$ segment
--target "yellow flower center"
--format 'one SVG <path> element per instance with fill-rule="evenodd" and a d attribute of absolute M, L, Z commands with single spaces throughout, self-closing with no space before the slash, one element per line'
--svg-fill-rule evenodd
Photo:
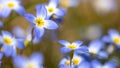
<path fill-rule="evenodd" d="M 15 4 L 11 2 L 9 2 L 8 5 L 9 8 L 14 8 L 15 6 Z"/>
<path fill-rule="evenodd" d="M 48 7 L 48 12 L 50 13 L 54 12 L 54 8 L 50 7 L 49 9 Z"/>
<path fill-rule="evenodd" d="M 70 66 L 70 61 L 66 61 L 65 64 L 68 66 Z"/>
<path fill-rule="evenodd" d="M 36 18 L 35 22 L 36 20 L 36 25 L 40 27 L 43 27 L 44 25 L 44 20 L 41 18 Z"/>
<path fill-rule="evenodd" d="M 73 60 L 74 65 L 78 65 L 80 63 L 80 59 L 76 57 L 74 57 Z"/>
<path fill-rule="evenodd" d="M 120 38 L 119 37 L 115 37 L 114 39 L 113 37 L 113 41 L 118 44 L 120 44 Z"/>
<path fill-rule="evenodd" d="M 4 42 L 9 45 L 11 45 L 13 43 L 11 39 L 7 37 L 5 39 L 4 37 Z"/>
<path fill-rule="evenodd" d="M 68 48 L 72 49 L 76 49 L 78 47 L 76 45 L 72 44 L 68 45 Z"/>
<path fill-rule="evenodd" d="M 29 68 L 35 68 L 34 65 L 30 64 L 26 67 Z"/>

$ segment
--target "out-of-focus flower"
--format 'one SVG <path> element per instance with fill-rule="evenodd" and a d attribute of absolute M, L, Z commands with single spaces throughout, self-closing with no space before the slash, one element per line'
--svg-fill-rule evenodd
<path fill-rule="evenodd" d="M 80 28 L 80 31 L 82 31 L 80 32 L 80 35 L 83 38 L 87 39 L 87 40 L 94 40 L 100 38 L 102 35 L 103 32 L 102 32 L 102 28 L 101 25 L 98 24 L 92 24 L 93 25 L 87 26 L 85 27 L 85 29 L 84 28 L 82 29 L 82 28 Z M 84 32 L 83 32 L 83 29 L 84 29 Z"/>
<path fill-rule="evenodd" d="M 95 10 L 99 13 L 105 13 L 110 12 L 116 10 L 117 6 L 116 4 L 116 0 L 93 0 L 92 3 Z"/>
<path fill-rule="evenodd" d="M 90 53 L 96 55 L 97 55 L 98 58 L 108 58 L 108 53 L 106 51 L 102 50 L 104 46 L 104 42 L 103 42 L 100 40 L 94 40 L 92 41 L 91 41 L 88 47 Z"/>
<path fill-rule="evenodd" d="M 104 47 L 104 43 L 102 41 L 98 40 L 94 40 L 92 41 L 91 41 L 88 47 L 89 52 L 93 54 L 98 54 L 103 47 Z"/>
<path fill-rule="evenodd" d="M 4 23 L 0 21 L 0 28 L 4 26 L 3 24 Z"/>
<path fill-rule="evenodd" d="M 91 62 L 92 68 L 116 68 L 116 64 L 112 61 L 110 61 L 106 62 L 103 66 L 101 62 L 97 60 L 94 60 Z"/>
<path fill-rule="evenodd" d="M 69 41 L 63 40 L 59 40 L 58 42 L 64 46 L 65 47 L 62 47 L 60 51 L 62 52 L 60 53 L 68 53 L 72 51 L 75 51 L 77 53 L 87 53 L 88 51 L 88 50 L 86 46 L 81 46 L 83 42 L 81 41 L 76 41 L 72 43 L 67 42 Z"/>
<path fill-rule="evenodd" d="M 59 28 L 58 27 L 58 26 L 54 21 L 47 19 L 46 20 L 47 14 L 47 13 L 46 9 L 44 5 L 37 5 L 36 8 L 37 13 L 36 11 L 36 18 L 34 15 L 30 14 L 25 14 L 25 18 L 32 24 L 34 25 L 34 37 L 38 39 L 40 39 L 44 34 L 44 28 L 52 30 L 55 29 Z"/>
<path fill-rule="evenodd" d="M 60 0 L 60 5 L 66 8 L 70 7 L 74 7 L 77 6 L 80 2 L 80 0 Z"/>
<path fill-rule="evenodd" d="M 7 31 L 2 31 L 2 36 L 0 36 L 1 40 L 0 38 L 0 43 L 3 45 L 1 49 L 2 52 L 7 56 L 14 56 L 12 57 L 16 56 L 16 48 L 18 48 L 23 49 L 24 47 L 24 43 L 23 45 L 24 39 L 18 38 L 20 39 L 15 39 L 17 38 L 13 37 L 11 33 Z"/>
<path fill-rule="evenodd" d="M 21 0 L 0 0 L 0 16 L 4 18 L 8 17 L 10 14 L 12 10 L 14 10 L 19 14 L 23 16 L 25 14 L 25 10 L 23 6 L 21 6 L 20 2 L 21 4 Z"/>
<path fill-rule="evenodd" d="M 70 63 L 70 58 L 69 57 L 65 58 L 64 58 L 60 61 L 59 68 L 72 68 L 70 67 L 74 68 L 78 67 L 78 66 L 83 60 L 83 58 L 75 54 L 74 54 L 72 59 Z"/>
<path fill-rule="evenodd" d="M 49 19 L 54 13 L 56 16 L 64 16 L 65 14 L 65 10 L 61 8 L 57 8 L 59 1 L 60 0 L 50 0 L 49 4 L 45 6 L 47 10 L 47 15 Z"/>
<path fill-rule="evenodd" d="M 120 35 L 118 31 L 114 29 L 110 29 L 108 32 L 109 35 L 108 36 L 104 36 L 103 39 L 103 41 L 108 43 L 112 43 L 116 44 L 119 49 L 120 45 Z"/>
<path fill-rule="evenodd" d="M 37 53 L 33 53 L 30 57 L 31 58 L 28 58 L 24 56 L 19 56 L 15 57 L 13 61 L 16 68 L 43 68 L 43 56 L 41 54 Z"/>

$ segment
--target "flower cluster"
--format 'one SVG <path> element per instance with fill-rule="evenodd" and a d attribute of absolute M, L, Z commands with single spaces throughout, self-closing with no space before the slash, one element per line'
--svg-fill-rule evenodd
<path fill-rule="evenodd" d="M 66 9 L 59 6 L 59 3 L 68 7 L 69 6 L 75 6 L 79 4 L 79 0 L 66 0 L 63 4 L 62 2 L 64 1 L 60 0 L 49 0 L 49 3 L 47 4 L 40 4 L 35 6 L 36 14 L 37 15 L 35 15 L 31 13 L 27 13 L 25 9 L 22 5 L 22 4 L 21 0 L 0 0 L 0 18 L 6 19 L 7 18 L 15 11 L 16 12 L 22 17 L 29 22 L 30 25 L 27 31 L 18 27 L 14 27 L 13 30 L 13 32 L 5 31 L 7 30 L 2 30 L 0 36 L 0 68 L 2 68 L 2 59 L 4 57 L 8 57 L 12 58 L 13 62 L 13 66 L 16 68 L 46 68 L 44 65 L 44 59 L 42 54 L 37 52 L 34 52 L 29 58 L 25 56 L 18 53 L 18 50 L 24 51 L 29 45 L 33 45 L 38 43 L 43 39 L 45 34 L 46 34 L 47 30 L 52 31 L 54 31 L 58 29 L 59 28 L 64 16 L 66 15 Z M 112 29 L 108 31 L 108 35 L 106 35 L 101 38 L 90 41 L 87 45 L 83 45 L 83 42 L 78 40 L 71 43 L 66 40 L 57 40 L 57 44 L 58 43 L 64 46 L 60 48 L 60 53 L 64 55 L 64 56 L 60 61 L 58 68 L 116 68 L 118 64 L 114 63 L 119 61 L 115 59 L 120 59 L 115 56 L 110 54 L 116 53 L 114 54 L 119 53 L 120 45 L 120 35 L 118 31 L 114 29 Z M 5 27 L 3 22 L 1 20 L 0 22 L 0 28 L 1 28 Z M 105 10 L 112 10 L 112 8 L 109 8 Z M 104 2 L 101 0 L 100 0 L 101 1 L 100 3 Z M 102 8 L 104 8 L 105 7 L 99 6 Z M 107 4 L 105 8 L 106 8 L 108 6 Z M 105 3 L 107 3 L 107 0 L 106 1 Z M 115 45 L 117 46 L 112 46 Z"/>

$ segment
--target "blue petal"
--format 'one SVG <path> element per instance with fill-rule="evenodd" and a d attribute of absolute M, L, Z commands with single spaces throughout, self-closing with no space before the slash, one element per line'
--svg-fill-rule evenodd
<path fill-rule="evenodd" d="M 7 45 L 3 45 L 3 53 L 6 55 L 4 56 L 10 57 L 8 56 L 12 56 L 13 47 L 12 49 L 12 47 Z"/>
<path fill-rule="evenodd" d="M 64 9 L 58 8 L 60 9 L 56 9 L 55 12 L 55 14 L 58 16 L 65 16 L 66 13 Z"/>
<path fill-rule="evenodd" d="M 16 39 L 16 44 L 15 44 L 17 48 L 24 49 L 25 48 L 24 43 L 25 39 L 23 38 L 19 39 Z"/>
<path fill-rule="evenodd" d="M 23 6 L 19 6 L 19 8 L 15 9 L 16 12 L 21 15 L 24 16 L 25 12 L 26 14 L 24 7 Z"/>
<path fill-rule="evenodd" d="M 3 22 L 0 21 L 0 28 L 4 26 Z"/>
<path fill-rule="evenodd" d="M 47 9 L 46 11 L 45 5 L 37 5 L 36 8 L 36 16 L 39 17 L 46 18 L 47 14 Z"/>
<path fill-rule="evenodd" d="M 98 40 L 94 40 L 90 42 L 88 49 L 90 50 L 94 50 L 96 52 L 94 53 L 98 53 L 104 46 L 104 43 L 102 41 Z"/>
<path fill-rule="evenodd" d="M 43 58 L 42 54 L 38 53 L 33 53 L 30 58 L 31 60 L 41 63 L 39 64 L 43 64 Z"/>
<path fill-rule="evenodd" d="M 7 36 L 12 37 L 12 34 L 10 32 L 6 31 L 3 30 L 2 32 L 2 36 Z"/>
<path fill-rule="evenodd" d="M 23 29 L 17 26 L 13 27 L 13 31 L 12 29 L 13 34 L 17 37 L 23 37 L 25 32 L 24 31 Z"/>
<path fill-rule="evenodd" d="M 54 21 L 50 20 L 45 20 L 45 28 L 48 29 L 57 29 L 58 27 L 58 26 Z"/>
<path fill-rule="evenodd" d="M 100 62 L 96 60 L 93 60 L 92 63 L 92 68 L 101 68 L 101 66 L 102 66 Z"/>
<path fill-rule="evenodd" d="M 112 39 L 108 36 L 104 36 L 102 39 L 102 41 L 109 43 L 112 43 Z"/>
<path fill-rule="evenodd" d="M 3 8 L 1 12 L 0 10 L 0 13 L 1 17 L 6 18 L 10 15 L 11 11 L 11 9 L 5 8 L 4 9 Z"/>
<path fill-rule="evenodd" d="M 13 60 L 14 64 L 16 67 L 17 68 L 23 68 L 24 64 L 26 64 L 27 60 L 28 59 L 23 56 L 16 56 L 18 57 L 14 57 Z"/>
<path fill-rule="evenodd" d="M 71 44 L 74 44 L 78 46 L 82 45 L 84 43 L 81 41 L 76 41 Z"/>
<path fill-rule="evenodd" d="M 63 46 L 60 50 L 61 53 L 68 53 L 72 50 L 71 49 L 64 47 Z"/>
<path fill-rule="evenodd" d="M 102 66 L 105 68 L 116 68 L 116 64 L 112 61 L 110 61 L 104 64 L 106 65 Z"/>
<path fill-rule="evenodd" d="M 3 55 L 3 53 L 0 53 L 0 61 L 2 59 Z"/>
<path fill-rule="evenodd" d="M 88 53 L 89 52 L 87 47 L 86 46 L 83 46 L 79 47 L 79 48 L 75 50 L 75 53 L 81 54 L 84 53 Z"/>
<path fill-rule="evenodd" d="M 98 54 L 99 58 L 108 58 L 108 56 L 109 56 L 107 52 L 103 51 L 100 51 Z"/>
<path fill-rule="evenodd" d="M 41 38 L 44 34 L 44 28 L 35 27 L 34 30 L 34 37 L 37 37 L 38 39 Z"/>
<path fill-rule="evenodd" d="M 35 16 L 31 14 L 26 14 L 24 15 L 27 20 L 32 24 L 35 24 Z"/>
<path fill-rule="evenodd" d="M 50 0 L 49 5 L 47 6 L 53 7 L 57 7 L 57 6 L 59 2 L 59 0 Z"/>
<path fill-rule="evenodd" d="M 64 40 L 59 40 L 58 42 L 63 45 L 66 46 L 70 44 L 68 41 Z"/>
<path fill-rule="evenodd" d="M 110 29 L 109 32 L 108 32 L 111 37 L 118 36 L 119 36 L 119 32 L 113 29 Z"/>
<path fill-rule="evenodd" d="M 84 61 L 80 63 L 80 66 L 79 64 L 77 68 L 91 68 L 90 63 L 89 63 L 85 61 Z"/>
<path fill-rule="evenodd" d="M 64 64 L 60 64 L 59 67 L 60 68 L 70 68 L 70 67 Z"/>

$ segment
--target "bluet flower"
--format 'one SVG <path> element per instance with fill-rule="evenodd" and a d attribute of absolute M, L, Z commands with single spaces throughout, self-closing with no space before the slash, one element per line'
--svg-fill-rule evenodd
<path fill-rule="evenodd" d="M 1 48 L 3 53 L 7 56 L 14 56 L 12 57 L 16 56 L 16 48 L 18 48 L 23 49 L 24 47 L 23 42 L 24 40 L 20 38 L 18 39 L 13 36 L 12 35 L 10 32 L 6 31 L 2 31 L 2 35 L 0 36 L 1 40 L 0 38 L 0 43 L 3 45 L 2 48 Z"/>
<path fill-rule="evenodd" d="M 65 14 L 65 10 L 61 9 L 63 8 L 58 8 L 58 6 L 59 0 L 50 0 L 49 4 L 47 6 L 46 4 L 47 14 L 48 18 L 52 16 L 54 14 L 58 16 L 64 16 Z"/>
<path fill-rule="evenodd" d="M 53 21 L 46 18 L 47 16 L 47 11 L 44 5 L 37 5 L 36 8 L 36 18 L 34 15 L 30 14 L 26 14 L 25 17 L 30 23 L 34 25 L 34 37 L 39 39 L 40 38 L 44 35 L 44 31 L 45 29 L 44 28 L 48 29 L 53 30 L 58 28 L 58 25 Z"/>
<path fill-rule="evenodd" d="M 43 56 L 41 54 L 37 53 L 34 53 L 28 58 L 24 56 L 19 56 L 15 57 L 13 61 L 16 68 L 43 68 Z"/>
<path fill-rule="evenodd" d="M 70 63 L 70 58 L 69 57 L 65 58 L 62 59 L 59 64 L 59 68 L 71 68 L 72 67 L 73 68 L 78 66 L 83 60 L 83 58 L 82 57 L 75 54 L 74 54 L 72 59 Z"/>
<path fill-rule="evenodd" d="M 120 46 L 120 35 L 118 31 L 114 29 L 110 29 L 108 32 L 109 35 L 108 36 L 104 36 L 103 39 L 103 41 L 108 43 L 113 44 L 113 43 L 117 45 L 118 49 Z"/>
<path fill-rule="evenodd" d="M 23 6 L 21 6 L 21 0 L 0 0 L 0 16 L 4 18 L 8 17 L 13 9 L 14 10 L 18 13 L 18 14 L 23 15 L 25 14 L 25 10 Z"/>
<path fill-rule="evenodd" d="M 65 40 L 59 40 L 58 42 L 64 46 L 65 47 L 62 47 L 60 51 L 62 52 L 60 53 L 68 53 L 72 51 L 75 51 L 77 53 L 84 53 L 88 52 L 88 50 L 86 46 L 81 46 L 83 42 L 81 41 L 75 41 L 71 43 Z"/>

